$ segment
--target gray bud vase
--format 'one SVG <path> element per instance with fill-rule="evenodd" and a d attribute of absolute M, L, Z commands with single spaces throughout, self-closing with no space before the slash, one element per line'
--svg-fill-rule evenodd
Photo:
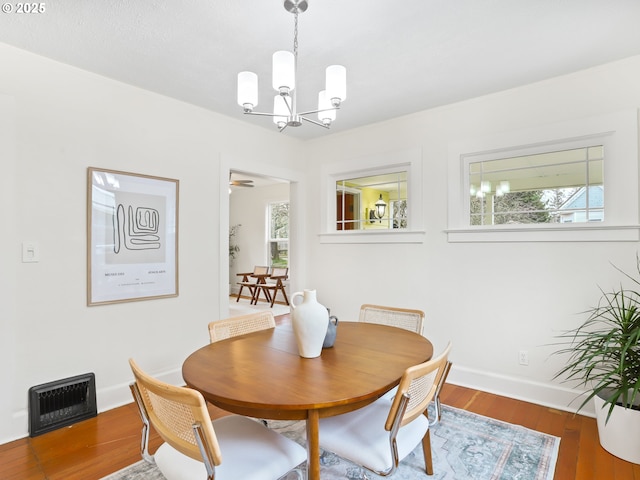
<path fill-rule="evenodd" d="M 333 347 L 336 338 L 337 332 L 338 318 L 335 316 L 330 316 L 329 318 L 327 332 L 323 344 L 323 348 L 329 348 Z"/>

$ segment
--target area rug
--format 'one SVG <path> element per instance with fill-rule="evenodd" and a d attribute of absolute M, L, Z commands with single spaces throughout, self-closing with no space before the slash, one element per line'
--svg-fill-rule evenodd
<path fill-rule="evenodd" d="M 275 303 L 272 309 L 269 303 L 265 302 L 260 302 L 256 305 L 249 304 L 249 299 L 241 298 L 240 302 L 230 301 L 229 306 L 229 313 L 230 317 L 238 316 L 265 310 L 271 310 L 275 316 L 277 316 L 290 313 L 290 307 L 287 305 Z"/>
<path fill-rule="evenodd" d="M 431 429 L 434 476 L 426 476 L 421 444 L 403 461 L 393 476 L 383 477 L 367 472 L 369 479 L 416 480 L 420 479 L 451 480 L 552 480 L 559 448 L 560 438 L 451 407 L 443 406 L 442 420 Z M 321 480 L 356 480 L 362 478 L 362 468 L 329 452 L 321 451 Z M 155 466 L 142 461 L 109 476 L 103 480 L 165 480 Z M 304 422 L 280 422 L 270 421 L 270 427 L 293 439 L 303 445 L 306 431 Z M 293 480 L 298 477 L 292 471 L 285 480 Z"/>

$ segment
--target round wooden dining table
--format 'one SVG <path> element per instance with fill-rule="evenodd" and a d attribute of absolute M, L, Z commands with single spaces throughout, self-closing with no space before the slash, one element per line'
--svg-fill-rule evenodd
<path fill-rule="evenodd" d="M 323 349 L 320 357 L 308 359 L 299 356 L 295 336 L 290 323 L 213 343 L 199 349 L 186 359 L 182 368 L 183 378 L 188 386 L 201 392 L 207 401 L 227 411 L 256 418 L 306 421 L 307 449 L 308 455 L 307 468 L 309 480 L 320 480 L 319 418 L 349 412 L 371 403 L 398 384 L 403 372 L 409 367 L 429 360 L 433 353 L 433 345 L 423 336 L 400 328 L 368 323 L 342 321 L 339 325 L 334 347 Z"/>

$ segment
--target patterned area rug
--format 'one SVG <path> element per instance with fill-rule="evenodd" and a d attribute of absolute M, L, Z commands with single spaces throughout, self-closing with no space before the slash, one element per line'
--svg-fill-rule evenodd
<path fill-rule="evenodd" d="M 251 305 L 248 299 L 242 298 L 239 303 L 235 301 L 235 297 L 230 297 L 229 310 L 229 316 L 231 317 L 253 313 L 259 311 L 272 309 L 274 315 L 277 316 L 290 313 L 290 307 L 286 305 L 275 303 L 273 308 L 270 308 L 270 304 L 263 301 L 260 302 L 256 305 Z"/>
<path fill-rule="evenodd" d="M 447 406 L 443 406 L 442 420 L 431 430 L 434 476 L 426 476 L 421 444 L 403 461 L 393 476 L 382 477 L 366 472 L 370 479 L 416 480 L 420 479 L 447 480 L 552 480 L 558 453 L 560 438 Z M 354 480 L 362 478 L 361 468 L 329 452 L 322 451 L 321 456 L 321 476 L 323 480 Z M 142 461 L 109 476 L 103 480 L 164 480 L 164 476 L 153 466 Z M 270 421 L 270 427 L 303 444 L 305 436 L 305 422 L 280 422 Z M 296 473 L 290 473 L 285 480 L 297 479 Z"/>

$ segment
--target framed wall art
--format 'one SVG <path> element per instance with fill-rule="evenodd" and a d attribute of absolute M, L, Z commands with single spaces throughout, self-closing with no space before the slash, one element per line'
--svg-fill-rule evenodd
<path fill-rule="evenodd" d="M 179 180 L 89 167 L 87 181 L 87 302 L 89 306 L 178 296 L 178 202 Z"/>

